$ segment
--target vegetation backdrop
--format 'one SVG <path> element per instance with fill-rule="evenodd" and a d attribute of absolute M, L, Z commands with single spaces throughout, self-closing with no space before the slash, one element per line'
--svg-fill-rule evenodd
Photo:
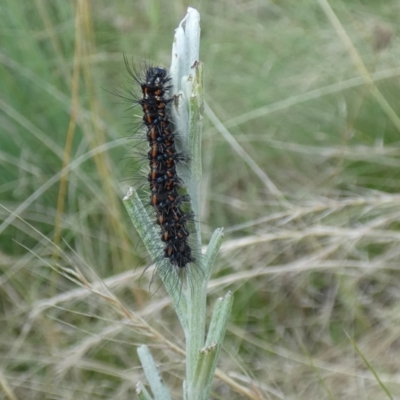
<path fill-rule="evenodd" d="M 329 0 L 200 1 L 120 0 L 115 1 L 3 0 L 0 9 L 0 399 L 133 399 L 137 380 L 145 381 L 136 353 L 137 345 L 148 343 L 174 398 L 180 398 L 184 358 L 168 346 L 167 339 L 183 349 L 183 334 L 162 287 L 155 283 L 149 288 L 152 272 L 144 270 L 150 261 L 129 220 L 121 200 L 128 185 L 136 185 L 140 163 L 134 162 L 135 111 L 115 93 L 130 85 L 122 54 L 137 62 L 144 60 L 169 66 L 173 32 L 190 4 L 201 13 L 201 59 L 205 66 L 206 117 L 204 122 L 202 210 L 201 221 L 205 244 L 215 228 L 225 226 L 225 241 L 209 286 L 210 305 L 229 290 L 234 292 L 234 308 L 218 367 L 231 380 L 215 378 L 212 395 L 216 399 L 400 399 L 400 282 L 399 265 L 400 243 L 400 84 L 399 1 Z M 136 317 L 147 321 L 148 327 L 141 325 Z"/>

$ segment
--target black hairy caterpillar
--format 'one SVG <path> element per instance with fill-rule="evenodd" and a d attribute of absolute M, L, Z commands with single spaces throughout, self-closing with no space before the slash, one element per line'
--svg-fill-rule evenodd
<path fill-rule="evenodd" d="M 139 73 L 131 67 L 125 57 L 125 62 L 128 72 L 141 89 L 141 97 L 134 95 L 135 103 L 141 106 L 143 113 L 143 125 L 146 131 L 145 135 L 149 148 L 146 157 L 149 163 L 149 171 L 147 176 L 150 192 L 150 204 L 155 213 L 155 222 L 159 227 L 163 258 L 167 259 L 173 265 L 182 270 L 190 263 L 195 261 L 189 241 L 190 230 L 188 225 L 193 219 L 193 214 L 187 210 L 191 198 L 185 192 L 184 183 L 177 173 L 177 164 L 188 162 L 188 157 L 176 149 L 176 142 L 177 134 L 174 130 L 171 115 L 171 103 L 173 98 L 167 96 L 172 88 L 170 84 L 171 79 L 166 69 L 161 67 L 154 67 L 144 63 L 143 73 Z"/>

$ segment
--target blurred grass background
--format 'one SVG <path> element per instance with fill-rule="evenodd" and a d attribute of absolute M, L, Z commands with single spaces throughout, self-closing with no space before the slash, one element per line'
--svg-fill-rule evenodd
<path fill-rule="evenodd" d="M 189 5 L 200 11 L 202 28 L 201 59 L 205 65 L 206 100 L 209 108 L 204 131 L 203 231 L 205 244 L 215 227 L 226 227 L 225 243 L 210 283 L 210 306 L 229 289 L 235 294 L 234 310 L 218 368 L 226 375 L 217 377 L 213 389 L 214 399 L 369 399 L 400 398 L 400 289 L 399 259 L 400 247 L 400 168 L 399 127 L 374 94 L 379 93 L 395 113 L 399 115 L 399 1 L 332 0 L 330 4 L 374 81 L 368 86 L 318 0 L 209 1 L 86 1 L 36 0 L 29 2 L 3 1 L 0 7 L 0 170 L 0 399 L 133 399 L 136 381 L 145 380 L 135 352 L 137 344 L 149 344 L 175 400 L 180 398 L 184 357 L 172 351 L 166 339 L 183 348 L 183 334 L 162 288 L 148 290 L 151 272 L 141 273 L 149 262 L 120 200 L 135 175 L 131 140 L 135 122 L 128 105 L 111 93 L 130 84 L 122 56 L 169 65 L 173 32 Z"/>

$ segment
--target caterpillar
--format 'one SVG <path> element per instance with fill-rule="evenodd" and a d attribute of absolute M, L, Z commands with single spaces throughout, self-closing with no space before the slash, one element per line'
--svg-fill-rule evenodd
<path fill-rule="evenodd" d="M 142 108 L 143 114 L 142 120 L 145 131 L 145 136 L 148 146 L 146 157 L 149 164 L 149 170 L 147 176 L 148 186 L 150 193 L 150 204 L 155 214 L 155 224 L 159 226 L 160 235 L 157 239 L 162 247 L 163 258 L 181 271 L 195 260 L 189 241 L 190 230 L 188 225 L 193 219 L 193 214 L 187 210 L 190 199 L 189 195 L 185 193 L 184 183 L 178 174 L 177 167 L 179 163 L 187 163 L 188 157 L 182 152 L 177 150 L 176 141 L 177 137 L 171 115 L 171 105 L 173 98 L 168 95 L 172 88 L 167 69 L 160 67 L 156 67 L 145 64 L 141 74 L 131 67 L 125 57 L 125 62 L 128 72 L 141 89 L 141 96 L 135 95 L 135 102 Z"/>

